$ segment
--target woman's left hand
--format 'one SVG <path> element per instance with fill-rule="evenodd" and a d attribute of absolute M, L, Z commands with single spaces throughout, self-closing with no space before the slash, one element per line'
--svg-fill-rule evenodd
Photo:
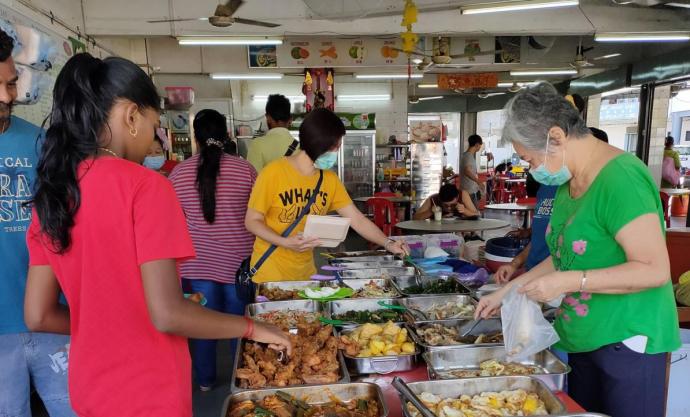
<path fill-rule="evenodd" d="M 563 285 L 564 278 L 560 272 L 553 272 L 534 279 L 533 279 L 518 289 L 518 292 L 524 294 L 531 299 L 538 302 L 547 302 L 555 299 L 566 292 Z"/>
<path fill-rule="evenodd" d="M 389 241 L 384 247 L 387 251 L 392 253 L 396 255 L 408 256 L 410 252 L 408 245 L 403 241 Z"/>

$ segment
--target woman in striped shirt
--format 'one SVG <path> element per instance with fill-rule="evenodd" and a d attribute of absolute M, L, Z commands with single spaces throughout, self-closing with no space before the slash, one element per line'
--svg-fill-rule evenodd
<path fill-rule="evenodd" d="M 223 149 L 229 140 L 225 117 L 217 111 L 206 109 L 197 113 L 193 125 L 195 136 L 200 152 L 182 163 L 171 173 L 170 178 L 183 208 L 197 257 L 181 264 L 181 275 L 193 292 L 202 292 L 207 300 L 207 307 L 221 312 L 243 315 L 245 306 L 237 297 L 234 284 L 235 273 L 243 259 L 251 254 L 255 237 L 245 229 L 244 222 L 248 200 L 257 175 L 251 164 L 240 158 L 226 154 Z M 192 361 L 201 391 L 210 391 L 216 378 L 216 340 L 192 340 Z M 231 358 L 236 347 L 236 342 L 232 341 Z"/>

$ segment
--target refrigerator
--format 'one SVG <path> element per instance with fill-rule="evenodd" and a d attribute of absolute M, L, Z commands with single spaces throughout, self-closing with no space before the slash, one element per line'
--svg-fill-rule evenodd
<path fill-rule="evenodd" d="M 351 198 L 366 197 L 373 196 L 375 184 L 375 150 L 376 130 L 347 130 L 340 148 L 337 164 L 332 169 L 338 176 L 343 183 Z M 297 140 L 299 131 L 291 131 L 291 133 Z"/>
<path fill-rule="evenodd" d="M 422 143 L 412 143 L 412 183 L 416 193 L 416 204 L 418 208 L 430 195 L 438 192 L 440 188 L 444 164 L 444 142 L 424 142 Z"/>

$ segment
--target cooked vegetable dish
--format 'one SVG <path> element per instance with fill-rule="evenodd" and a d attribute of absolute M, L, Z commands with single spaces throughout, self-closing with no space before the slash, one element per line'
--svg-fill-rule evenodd
<path fill-rule="evenodd" d="M 419 285 L 413 285 L 402 290 L 406 293 L 415 295 L 418 294 L 442 294 L 463 293 L 467 293 L 467 291 L 463 286 L 453 279 L 446 280 L 437 280 Z"/>
<path fill-rule="evenodd" d="M 400 311 L 388 309 L 379 309 L 381 310 L 369 311 L 348 311 L 344 313 L 332 315 L 333 319 L 347 322 L 363 324 L 366 323 L 385 323 L 390 321 L 397 322 L 403 321 L 403 317 Z"/>
<path fill-rule="evenodd" d="M 319 318 L 321 314 L 314 312 L 308 312 L 289 309 L 285 311 L 276 311 L 261 313 L 255 316 L 256 319 L 265 322 L 275 325 L 284 329 L 295 328 L 299 323 L 307 324 L 316 322 Z"/>
<path fill-rule="evenodd" d="M 293 397 L 286 393 L 279 391 L 274 395 L 268 396 L 258 401 L 244 401 L 231 406 L 227 417 L 342 417 L 379 417 L 379 404 L 375 400 L 365 399 L 360 399 L 344 402 L 334 399 L 330 402 L 318 404 L 309 404 L 302 400 Z"/>
<path fill-rule="evenodd" d="M 475 396 L 463 395 L 459 399 L 446 398 L 425 392 L 418 397 L 436 416 L 453 417 L 479 417 L 548 415 L 545 405 L 536 393 L 519 389 L 510 391 L 492 392 L 483 392 Z M 410 402 L 405 405 L 413 417 L 422 416 Z"/>
<path fill-rule="evenodd" d="M 397 297 L 398 295 L 397 291 L 393 288 L 387 288 L 380 285 L 374 281 L 370 281 L 361 288 L 355 291 L 352 298 L 384 298 Z"/>

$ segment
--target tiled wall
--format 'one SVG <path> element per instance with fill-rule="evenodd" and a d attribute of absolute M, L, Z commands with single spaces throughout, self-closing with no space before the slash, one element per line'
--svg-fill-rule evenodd
<path fill-rule="evenodd" d="M 649 157 L 648 166 L 657 184 L 661 183 L 661 169 L 663 157 L 664 145 L 664 140 L 667 134 L 667 125 L 670 95 L 670 86 L 657 87 L 654 91 L 653 105 L 651 127 Z"/>

